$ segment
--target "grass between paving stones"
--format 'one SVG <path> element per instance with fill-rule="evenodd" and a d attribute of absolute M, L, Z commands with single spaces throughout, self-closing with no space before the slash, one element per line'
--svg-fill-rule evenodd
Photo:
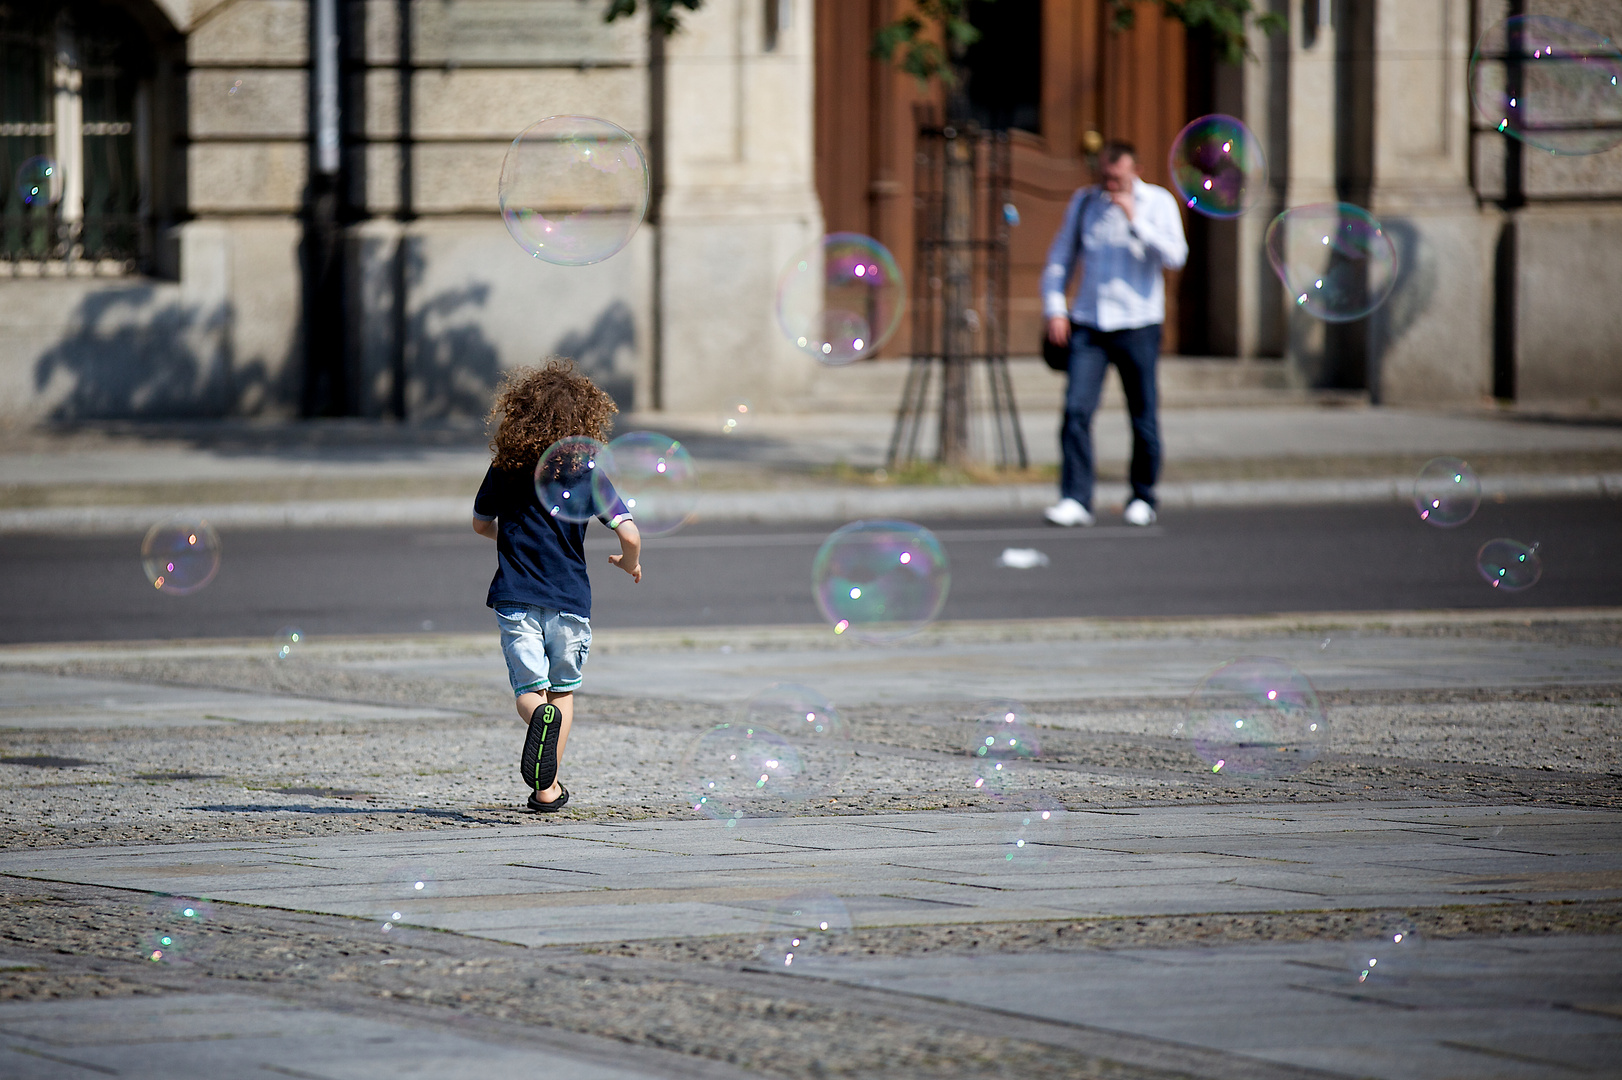
<path fill-rule="evenodd" d="M 558 1028 L 728 1063 L 771 1076 L 799 1078 L 1097 1078 L 1101 1080 L 1162 1080 L 1171 1074 L 1108 1061 L 1057 1046 L 987 1034 L 981 1013 L 961 1009 L 961 1026 L 912 1021 L 903 1015 L 827 1005 L 816 986 L 773 979 L 769 993 L 673 975 L 669 966 L 604 965 L 590 957 L 504 945 L 446 934 L 419 933 L 411 940 L 383 937 L 370 923 L 215 904 L 211 921 L 197 928 L 192 960 L 181 967 L 143 961 L 150 920 L 143 905 L 151 898 L 118 890 L 44 884 L 0 878 L 0 941 L 40 958 L 31 971 L 0 971 L 0 1000 L 38 1000 L 193 990 L 230 983 L 319 1006 L 333 990 L 341 990 L 345 1008 L 382 1008 L 395 1001 L 425 1008 L 448 1025 L 470 1015 L 521 1027 Z M 91 966 L 52 963 L 52 955 L 91 961 Z"/>

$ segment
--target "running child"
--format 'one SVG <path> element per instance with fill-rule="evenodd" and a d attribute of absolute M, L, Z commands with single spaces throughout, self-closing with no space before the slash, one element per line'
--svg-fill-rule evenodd
<path fill-rule="evenodd" d="M 497 568 L 486 599 L 498 618 L 504 655 L 520 718 L 529 726 L 519 764 L 523 781 L 530 790 L 528 809 L 545 814 L 565 807 L 570 795 L 557 776 L 572 722 L 574 692 L 581 685 L 590 643 L 591 590 L 584 551 L 585 523 L 567 521 L 548 513 L 536 491 L 533 474 L 544 450 L 570 435 L 606 440 L 617 408 L 611 398 L 565 360 L 552 360 L 542 367 L 514 369 L 500 382 L 487 422 L 496 430 L 490 446 L 494 457 L 474 502 L 473 531 L 497 542 Z M 623 502 L 609 489 L 610 497 L 597 517 L 617 534 L 622 551 L 608 560 L 640 582 L 640 534 Z"/>

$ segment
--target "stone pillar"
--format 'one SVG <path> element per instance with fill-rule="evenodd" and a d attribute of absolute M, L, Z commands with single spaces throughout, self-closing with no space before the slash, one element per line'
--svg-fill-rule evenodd
<path fill-rule="evenodd" d="M 1400 261 L 1396 288 L 1387 303 L 1370 318 L 1367 337 L 1369 385 L 1377 402 L 1388 404 L 1433 404 L 1481 401 L 1492 388 L 1492 221 L 1479 210 L 1470 182 L 1468 64 L 1472 48 L 1469 0 L 1369 0 L 1374 10 L 1371 47 L 1372 115 L 1369 208 L 1395 242 Z"/>
<path fill-rule="evenodd" d="M 660 212 L 657 317 L 660 321 L 657 402 L 660 409 L 681 412 L 719 411 L 731 397 L 746 397 L 765 410 L 791 408 L 809 385 L 816 363 L 792 347 L 777 329 L 774 304 L 777 275 L 792 255 L 822 233 L 822 217 L 814 186 L 813 125 L 812 0 L 713 0 L 684 19 L 682 29 L 665 43 L 663 126 L 665 185 Z"/>

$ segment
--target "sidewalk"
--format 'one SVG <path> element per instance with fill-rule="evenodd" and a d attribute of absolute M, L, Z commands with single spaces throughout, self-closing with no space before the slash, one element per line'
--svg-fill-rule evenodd
<path fill-rule="evenodd" d="M 112 425 L 68 433 L 0 433 L 0 532 L 138 531 L 166 513 L 188 510 L 233 528 L 460 524 L 488 460 L 482 433 L 472 425 L 403 426 L 349 421 L 267 425 L 223 422 L 152 426 Z M 1186 507 L 1405 501 L 1417 467 L 1434 455 L 1462 456 L 1477 469 L 1486 497 L 1613 496 L 1622 491 L 1622 424 L 1565 422 L 1486 412 L 1432 412 L 1298 403 L 1170 409 L 1162 413 L 1167 462 L 1160 491 L 1165 506 Z M 1056 417 L 1026 412 L 1022 423 L 1032 466 L 1013 483 L 903 483 L 883 470 L 893 421 L 885 412 L 747 417 L 734 434 L 722 434 L 722 416 L 652 414 L 625 416 L 620 429 L 657 429 L 682 440 L 694 454 L 704 486 L 698 516 L 711 521 L 831 520 L 878 516 L 943 517 L 1034 511 L 1054 498 Z M 1122 409 L 1102 410 L 1095 424 L 1104 508 L 1123 503 L 1128 430 Z"/>

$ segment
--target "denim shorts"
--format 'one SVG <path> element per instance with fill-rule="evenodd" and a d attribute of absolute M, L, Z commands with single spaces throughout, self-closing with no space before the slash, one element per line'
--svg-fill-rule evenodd
<path fill-rule="evenodd" d="M 495 607 L 501 634 L 502 649 L 514 695 L 547 690 L 566 693 L 581 686 L 591 638 L 588 618 L 554 609 L 503 602 Z"/>

